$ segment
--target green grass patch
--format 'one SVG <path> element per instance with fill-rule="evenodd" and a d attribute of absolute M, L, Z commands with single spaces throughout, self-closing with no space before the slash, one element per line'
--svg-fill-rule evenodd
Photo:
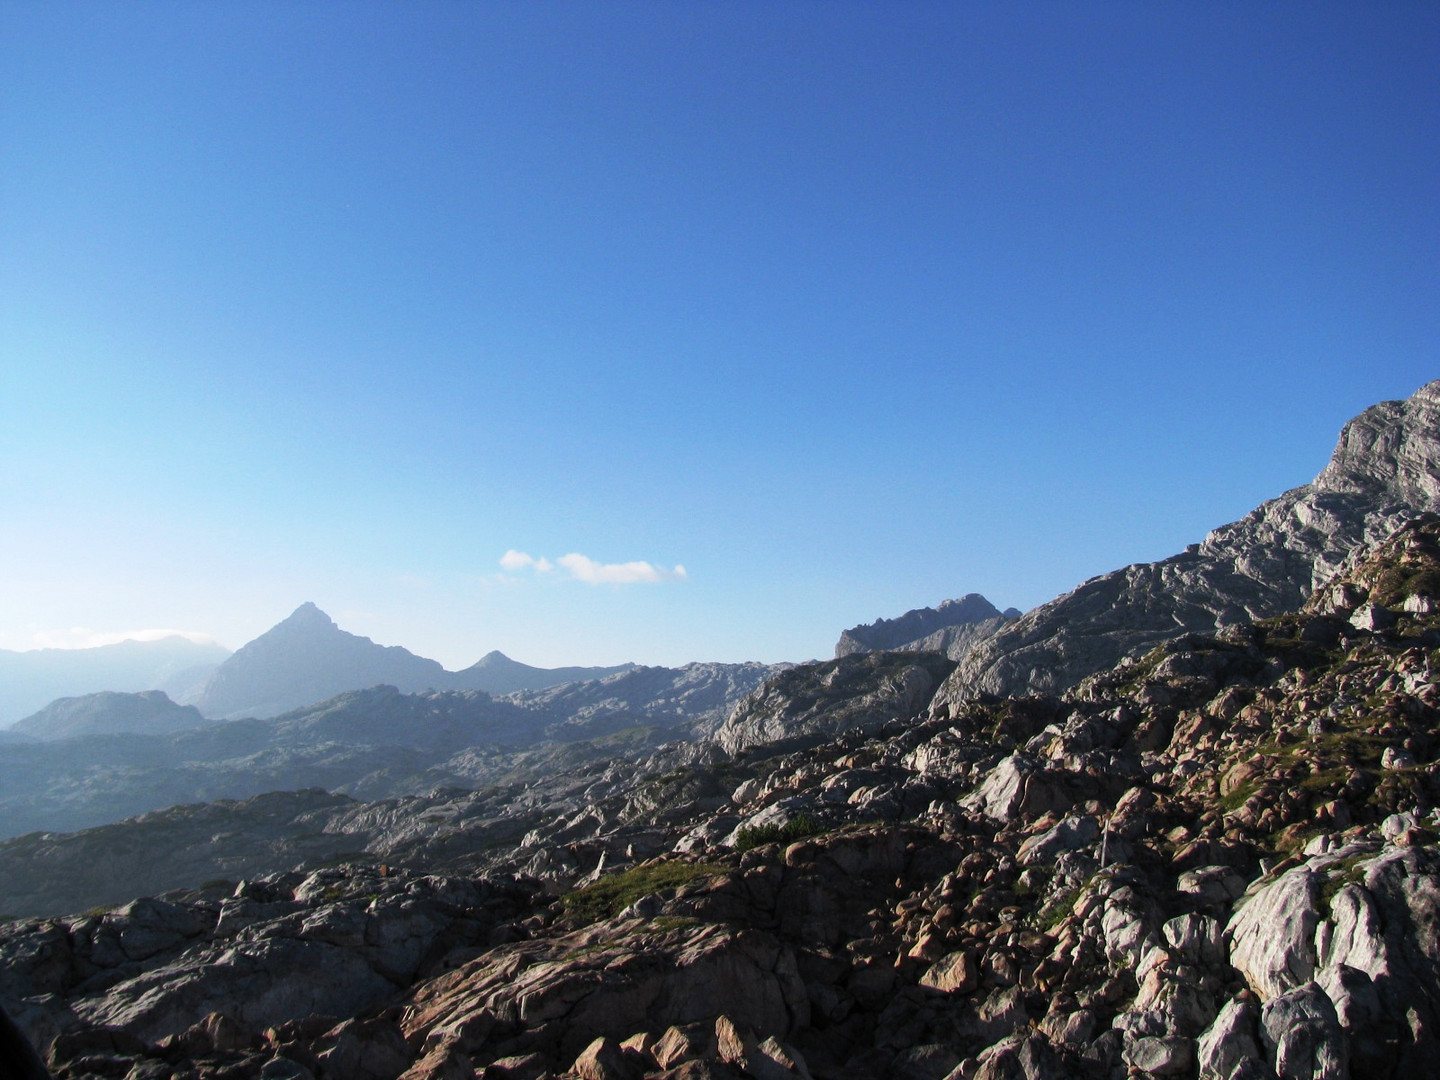
<path fill-rule="evenodd" d="M 783 825 L 771 824 L 741 828 L 736 836 L 735 851 L 744 852 L 763 845 L 773 843 L 788 843 L 823 832 L 824 828 L 818 820 L 808 813 L 803 813 Z"/>
<path fill-rule="evenodd" d="M 1072 913 L 1075 904 L 1079 899 L 1086 886 L 1080 885 L 1056 895 L 1048 905 L 1036 912 L 1034 919 L 1035 926 L 1043 932 L 1050 932 Z"/>
<path fill-rule="evenodd" d="M 1343 788 L 1348 781 L 1351 771 L 1350 767 L 1340 767 L 1327 769 L 1314 773 L 1298 782 L 1298 788 L 1308 793 L 1329 793 Z"/>
<path fill-rule="evenodd" d="M 1328 868 L 1328 877 L 1321 889 L 1321 901 L 1324 909 L 1329 912 L 1335 896 L 1348 884 L 1359 884 L 1363 882 L 1364 872 L 1360 864 L 1364 861 L 1375 858 L 1374 853 L 1351 856 Z"/>
<path fill-rule="evenodd" d="M 1254 780 L 1247 780 L 1219 799 L 1218 804 L 1221 810 L 1226 814 L 1235 812 L 1243 806 L 1258 788 L 1258 782 Z"/>
<path fill-rule="evenodd" d="M 664 932 L 703 925 L 702 920 L 689 916 L 667 915 L 660 915 L 649 921 L 649 928 L 658 932 Z"/>
<path fill-rule="evenodd" d="M 1370 599 L 1376 603 L 1389 607 L 1397 606 L 1411 595 L 1440 596 L 1440 572 L 1431 564 L 1402 564 L 1387 568 L 1378 578 L 1371 590 Z"/>
<path fill-rule="evenodd" d="M 591 884 L 567 893 L 561 899 L 567 915 L 587 921 L 594 921 L 615 916 L 639 898 L 666 889 L 677 888 L 703 877 L 726 872 L 723 867 L 705 863 L 692 863 L 674 860 L 640 866 L 606 876 Z"/>

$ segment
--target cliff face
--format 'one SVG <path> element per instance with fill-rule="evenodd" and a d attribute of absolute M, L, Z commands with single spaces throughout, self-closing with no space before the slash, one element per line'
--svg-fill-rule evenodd
<path fill-rule="evenodd" d="M 1060 691 L 1121 659 L 1187 632 L 1209 633 L 1246 619 L 1267 617 L 1297 608 L 1358 549 L 1374 545 L 1415 512 L 1440 509 L 1440 383 L 1430 382 L 1408 399 L 1374 405 L 1344 426 L 1331 461 L 1314 481 L 1263 504 L 1241 520 L 1214 530 L 1200 545 L 1160 562 L 1133 565 L 1095 578 L 1033 610 L 968 651 L 937 696 L 936 704 L 950 708 L 982 694 L 1004 695 Z"/>

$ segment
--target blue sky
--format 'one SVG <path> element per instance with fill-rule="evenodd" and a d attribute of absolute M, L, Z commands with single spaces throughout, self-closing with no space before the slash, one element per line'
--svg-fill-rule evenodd
<path fill-rule="evenodd" d="M 1026 609 L 1101 571 L 1167 555 L 1321 469 L 1346 418 L 1440 376 L 1440 8 L 1424 4 L 420 3 L 6 4 L 0 14 L 0 648 L 30 648 L 158 627 L 204 632 L 235 648 L 310 599 L 349 629 L 462 667 L 493 647 L 534 664 L 800 659 L 828 655 L 841 628 L 972 591 Z"/>

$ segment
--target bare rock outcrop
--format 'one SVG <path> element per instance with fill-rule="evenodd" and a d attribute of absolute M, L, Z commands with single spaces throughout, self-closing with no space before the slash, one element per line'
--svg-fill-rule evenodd
<path fill-rule="evenodd" d="M 912 716 L 925 708 L 954 664 L 941 655 L 924 653 L 863 653 L 819 664 L 800 665 L 776 676 L 738 703 L 716 734 L 716 741 L 731 755 L 750 746 L 795 740 L 827 738 L 849 730 L 874 730 L 891 720 Z"/>

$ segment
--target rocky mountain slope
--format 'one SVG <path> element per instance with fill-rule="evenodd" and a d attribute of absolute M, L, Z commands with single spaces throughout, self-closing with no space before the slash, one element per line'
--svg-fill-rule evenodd
<path fill-rule="evenodd" d="M 1440 1032 L 1440 517 L 1410 523 L 1293 613 L 1173 640 L 1084 680 L 1063 696 L 928 704 L 875 730 L 851 728 L 795 751 L 766 743 L 697 757 L 587 765 L 541 789 L 439 794 L 424 800 L 311 807 L 317 842 L 331 836 L 336 813 L 371 831 L 365 856 L 177 892 L 83 915 L 16 921 L 0 927 L 0 1001 L 45 1052 L 57 1077 L 394 1079 L 573 1076 L 587 1080 L 741 1077 L 763 1080 L 970 1080 L 1152 1077 L 1389 1078 L 1430 1075 Z"/>
<path fill-rule="evenodd" d="M 894 619 L 878 619 L 873 623 L 854 627 L 842 632 L 835 649 L 836 658 L 867 651 L 921 651 L 938 652 L 957 657 L 962 653 L 950 653 L 950 649 L 957 646 L 966 651 L 980 640 L 996 632 L 1009 621 L 1019 617 L 1021 613 L 1013 607 L 1002 612 L 981 595 L 973 593 L 960 598 L 942 601 L 937 607 L 911 610 Z"/>
<path fill-rule="evenodd" d="M 1092 673 L 1184 632 L 1213 633 L 1226 626 L 1295 609 L 1356 550 L 1385 536 L 1408 515 L 1440 508 L 1440 382 L 1431 382 L 1405 401 L 1384 402 L 1368 409 L 1345 426 L 1330 462 L 1314 481 L 1266 503 L 1239 521 L 1214 530 L 1201 544 L 1161 562 L 1135 565 L 1094 578 L 1067 594 L 1034 609 L 963 655 L 942 693 L 944 699 L 957 704 L 984 693 L 999 695 L 1062 691 Z"/>
<path fill-rule="evenodd" d="M 126 641 L 100 647 L 81 649 L 43 649 L 20 652 L 0 649 L 0 728 L 30 715 L 60 697 L 86 695 L 104 690 L 130 692 L 161 689 L 175 696 L 202 679 L 231 653 L 217 643 L 196 643 L 178 635 L 154 641 Z"/>
<path fill-rule="evenodd" d="M 640 666 L 604 678 L 514 694 L 507 699 L 546 718 L 553 724 L 595 726 L 608 722 L 610 727 L 639 722 L 667 726 L 692 739 L 707 736 L 721 724 L 738 701 L 792 665 L 748 662 L 732 664 L 694 663 L 676 669 Z"/>
<path fill-rule="evenodd" d="M 849 730 L 873 731 L 890 720 L 914 714 L 924 708 L 954 665 L 940 654 L 882 653 L 853 654 L 825 663 L 797 666 L 771 679 L 740 702 L 716 734 L 716 742 L 730 754 L 758 745 L 800 745 L 820 742 Z"/>

